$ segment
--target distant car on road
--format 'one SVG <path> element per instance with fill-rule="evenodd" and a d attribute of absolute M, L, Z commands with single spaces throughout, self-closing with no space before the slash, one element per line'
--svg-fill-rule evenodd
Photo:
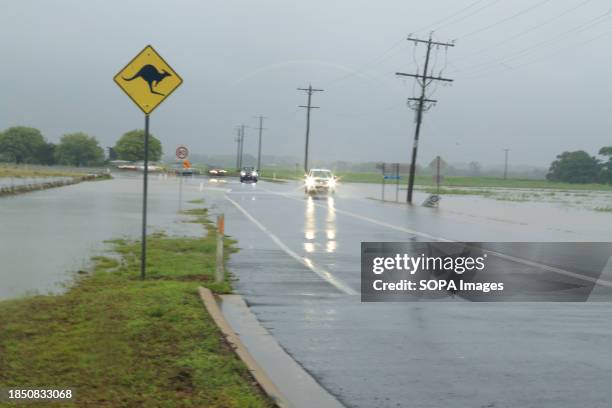
<path fill-rule="evenodd" d="M 251 181 L 256 183 L 258 180 L 258 172 L 253 168 L 255 167 L 243 167 L 240 173 L 240 182 Z"/>
<path fill-rule="evenodd" d="M 147 168 L 148 168 L 148 172 L 159 172 L 163 170 L 163 168 L 157 164 L 155 163 L 148 163 Z M 145 170 L 144 162 L 140 162 L 134 163 L 135 167 L 136 170 L 143 171 Z"/>
<path fill-rule="evenodd" d="M 221 168 L 217 167 L 211 167 L 208 171 L 209 175 L 215 177 L 225 176 L 227 173 L 227 171 Z"/>
<path fill-rule="evenodd" d="M 331 193 L 331 194 L 335 193 L 337 181 L 331 170 L 325 169 L 311 169 L 306 176 L 305 183 L 305 194 L 315 194 L 321 192 Z"/>
<path fill-rule="evenodd" d="M 179 176 L 193 176 L 195 173 L 193 168 L 175 168 L 175 174 Z"/>

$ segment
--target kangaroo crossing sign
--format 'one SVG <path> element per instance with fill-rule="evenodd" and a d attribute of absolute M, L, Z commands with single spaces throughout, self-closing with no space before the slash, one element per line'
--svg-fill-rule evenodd
<path fill-rule="evenodd" d="M 143 112 L 148 115 L 172 93 L 177 88 L 183 83 L 182 79 L 149 44 L 125 66 L 114 78 L 115 83 L 122 89 Z"/>

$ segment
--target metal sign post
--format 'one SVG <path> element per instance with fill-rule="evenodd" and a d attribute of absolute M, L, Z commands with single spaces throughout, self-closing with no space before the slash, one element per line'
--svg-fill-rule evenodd
<path fill-rule="evenodd" d="M 386 163 L 383 163 L 382 166 L 382 188 L 381 201 L 385 201 L 385 186 L 386 174 L 385 169 Z"/>
<path fill-rule="evenodd" d="M 399 163 L 395 163 L 394 165 L 396 172 L 395 170 L 396 184 L 396 197 L 395 201 L 398 202 L 399 200 L 399 189 L 400 175 L 399 173 L 400 169 L 400 165 Z"/>
<path fill-rule="evenodd" d="M 401 167 L 399 163 L 383 163 L 385 162 L 377 164 L 377 168 L 381 169 L 382 173 L 381 196 L 381 200 L 385 202 L 385 194 L 386 180 L 396 180 L 396 189 L 395 200 L 398 201 L 399 199 L 399 187 L 400 175 Z"/>
<path fill-rule="evenodd" d="M 183 161 L 182 166 L 182 170 L 180 170 L 179 187 L 179 211 L 182 211 L 182 196 L 183 184 L 184 170 L 191 167 L 186 167 L 186 163 L 189 162 L 185 159 L 189 156 L 189 151 L 185 145 L 179 145 L 176 149 L 175 154 L 176 152 L 176 158 Z"/>
<path fill-rule="evenodd" d="M 146 272 L 146 244 L 147 206 L 148 184 L 148 169 L 149 137 L 149 116 L 147 113 L 145 116 L 144 145 L 144 163 L 143 186 L 143 204 L 142 225 L 141 248 L 140 276 L 144 281 Z"/>
<path fill-rule="evenodd" d="M 141 254 L 140 277 L 144 280 L 146 273 L 146 247 L 147 225 L 147 210 L 149 155 L 149 115 L 159 105 L 177 88 L 182 84 L 182 79 L 149 44 L 139 53 L 122 69 L 116 74 L 113 80 L 142 111 L 145 115 L 144 144 L 143 194 L 142 234 L 141 241 Z"/>

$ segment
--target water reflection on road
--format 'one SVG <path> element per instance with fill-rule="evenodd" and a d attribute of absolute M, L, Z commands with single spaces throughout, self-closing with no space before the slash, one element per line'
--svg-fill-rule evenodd
<path fill-rule="evenodd" d="M 336 235 L 336 214 L 333 197 L 318 198 L 309 195 L 306 199 L 305 214 L 304 237 L 304 251 L 308 253 L 312 253 L 316 251 L 316 247 L 320 246 L 324 248 L 325 252 L 330 253 L 335 253 L 337 248 Z M 317 242 L 317 233 L 316 210 L 315 199 L 323 201 L 326 206 L 325 222 L 324 229 L 324 234 L 319 234 L 319 238 L 325 242 Z"/>
<path fill-rule="evenodd" d="M 71 278 L 69 273 L 88 268 L 90 258 L 105 248 L 104 240 L 122 237 L 138 238 L 140 232 L 142 196 L 142 179 L 140 174 L 127 175 L 121 174 L 112 180 L 82 183 L 70 186 L 25 194 L 0 198 L 0 299 L 19 296 L 29 292 L 44 293 L 61 289 L 57 283 Z M 150 176 L 148 224 L 151 230 L 163 230 L 171 234 L 193 235 L 202 234 L 201 226 L 180 222 L 185 218 L 178 214 L 178 183 L 175 177 L 165 178 Z M 202 196 L 198 191 L 199 179 L 184 179 L 184 186 L 193 187 L 183 189 L 183 208 L 190 208 L 186 202 Z"/>

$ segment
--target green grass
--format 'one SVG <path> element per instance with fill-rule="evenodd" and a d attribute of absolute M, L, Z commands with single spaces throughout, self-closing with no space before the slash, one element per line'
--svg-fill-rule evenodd
<path fill-rule="evenodd" d="M 94 257 L 94 272 L 77 277 L 75 284 L 63 294 L 52 296 L 36 296 L 0 302 L 0 387 L 71 387 L 77 396 L 74 401 L 52 406 L 79 407 L 267 407 L 274 406 L 254 383 L 246 368 L 233 352 L 204 308 L 197 293 L 197 286 L 202 285 L 223 293 L 231 292 L 228 276 L 222 284 L 214 284 L 215 250 L 215 235 L 203 209 L 187 211 L 209 231 L 205 238 L 177 238 L 154 233 L 148 240 L 148 276 L 144 282 L 139 279 L 139 243 L 120 239 L 111 241 L 114 256 Z M 233 241 L 227 239 L 226 244 L 229 253 L 233 247 Z"/>
<path fill-rule="evenodd" d="M 598 212 L 607 212 L 612 213 L 612 207 L 598 207 L 594 209 L 594 210 Z"/>
<path fill-rule="evenodd" d="M 0 165 L 0 177 L 13 177 L 17 178 L 34 177 L 75 177 L 84 176 L 86 172 L 71 172 L 56 170 L 50 168 L 48 169 L 43 167 L 33 166 L 35 167 L 24 166 Z"/>
<path fill-rule="evenodd" d="M 580 184 L 551 182 L 547 180 L 540 180 L 511 178 L 507 179 L 491 177 L 457 177 L 449 176 L 444 178 L 443 187 L 498 188 L 533 189 L 574 190 L 585 190 L 612 191 L 612 185 L 596 184 Z M 366 172 L 337 172 L 336 175 L 340 177 L 340 182 L 371 183 L 381 183 L 382 177 L 380 173 Z M 303 170 L 297 171 L 294 169 L 264 169 L 262 172 L 263 176 L 267 178 L 275 174 L 276 178 L 285 179 L 303 179 Z M 432 177 L 427 175 L 417 175 L 415 179 L 415 184 L 421 186 L 435 186 Z M 403 175 L 400 182 L 403 186 L 407 181 L 407 177 Z M 469 194 L 481 194 L 478 192 L 472 192 Z M 395 180 L 388 180 L 391 185 Z"/>

